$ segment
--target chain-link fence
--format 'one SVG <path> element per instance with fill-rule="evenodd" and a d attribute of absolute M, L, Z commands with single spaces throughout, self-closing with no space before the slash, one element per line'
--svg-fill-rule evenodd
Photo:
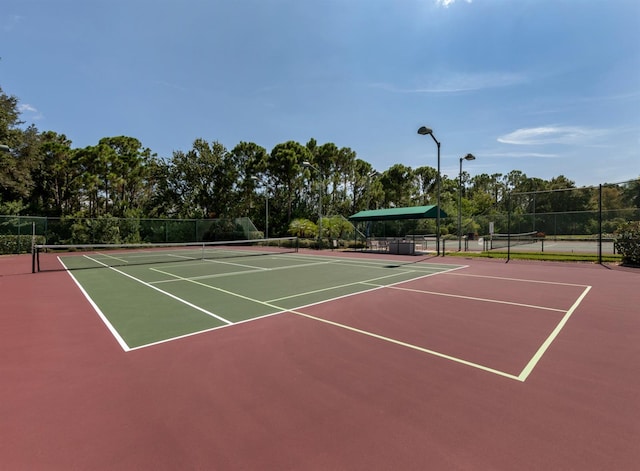
<path fill-rule="evenodd" d="M 601 262 L 603 256 L 615 255 L 616 250 L 614 242 L 621 227 L 631 221 L 640 221 L 640 180 L 632 180 L 626 182 L 588 187 L 525 192 L 513 192 L 508 195 L 507 211 L 474 218 L 473 225 L 480 228 L 482 243 L 469 245 L 472 249 L 493 251 L 522 252 L 571 255 L 575 259 L 591 260 L 595 257 Z"/>
<path fill-rule="evenodd" d="M 263 238 L 263 233 L 257 230 L 249 218 L 223 219 L 134 219 L 107 217 L 95 218 L 80 218 L 68 217 L 58 218 L 15 216 L 0 216 L 0 253 L 23 253 L 31 251 L 33 243 L 52 244 L 145 243 L 170 243 L 254 239 Z"/>

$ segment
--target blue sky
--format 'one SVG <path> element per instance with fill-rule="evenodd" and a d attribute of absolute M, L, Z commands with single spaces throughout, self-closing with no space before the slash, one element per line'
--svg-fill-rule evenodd
<path fill-rule="evenodd" d="M 529 177 L 549 179 L 562 174 L 580 186 L 623 181 L 640 176 L 640 3 L 636 0 L 100 0 L 4 0 L 0 13 L 0 85 L 5 93 L 19 97 L 23 120 L 39 128 L 66 134 L 76 148 L 93 145 L 102 137 L 124 135 L 135 137 L 160 156 L 170 157 L 173 150 L 188 150 L 196 138 L 222 142 L 229 150 L 242 141 L 252 141 L 270 150 L 277 144 L 291 139 L 304 144 L 311 138 L 351 149 L 381 172 L 398 163 L 416 168 L 425 165 L 437 167 L 436 146 L 430 137 L 416 134 L 420 125 L 430 127 L 441 144 L 441 173 L 457 177 L 460 157 L 472 152 L 478 160 L 463 163 L 468 174 L 523 172 Z"/>

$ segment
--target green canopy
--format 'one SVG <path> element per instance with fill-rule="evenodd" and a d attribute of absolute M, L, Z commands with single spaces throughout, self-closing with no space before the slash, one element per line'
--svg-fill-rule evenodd
<path fill-rule="evenodd" d="M 428 206 L 405 207 L 371 210 L 361 211 L 349 217 L 348 219 L 355 222 L 360 221 L 381 221 L 407 219 L 414 219 L 437 218 L 437 205 L 430 205 Z M 444 218 L 448 217 L 444 211 L 440 210 L 440 217 Z"/>

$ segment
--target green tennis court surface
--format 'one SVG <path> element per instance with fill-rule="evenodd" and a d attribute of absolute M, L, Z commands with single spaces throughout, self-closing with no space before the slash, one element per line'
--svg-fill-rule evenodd
<path fill-rule="evenodd" d="M 235 256 L 227 258 L 191 260 L 170 262 L 73 270 L 69 272 L 85 294 L 123 348 L 129 350 L 201 332 L 244 322 L 349 295 L 461 268 L 457 266 L 383 260 L 367 260 L 287 253 L 256 256 Z M 59 258 L 66 267 L 85 264 L 87 255 L 71 254 Z M 109 253 L 106 257 L 118 257 Z"/>

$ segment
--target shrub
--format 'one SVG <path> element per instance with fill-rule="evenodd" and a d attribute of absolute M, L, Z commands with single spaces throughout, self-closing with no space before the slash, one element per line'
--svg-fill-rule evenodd
<path fill-rule="evenodd" d="M 630 221 L 620 226 L 616 232 L 616 239 L 614 243 L 615 250 L 622 256 L 622 262 L 625 264 L 640 266 L 640 221 Z"/>
<path fill-rule="evenodd" d="M 12 254 L 27 253 L 32 250 L 33 238 L 31 235 L 0 235 L 0 254 Z M 44 237 L 40 236 L 36 236 L 35 241 L 36 244 L 41 244 L 45 243 Z"/>
<path fill-rule="evenodd" d="M 288 231 L 291 235 L 296 236 L 300 238 L 306 238 L 313 237 L 317 236 L 318 226 L 314 223 L 307 219 L 295 219 L 290 223 Z"/>

